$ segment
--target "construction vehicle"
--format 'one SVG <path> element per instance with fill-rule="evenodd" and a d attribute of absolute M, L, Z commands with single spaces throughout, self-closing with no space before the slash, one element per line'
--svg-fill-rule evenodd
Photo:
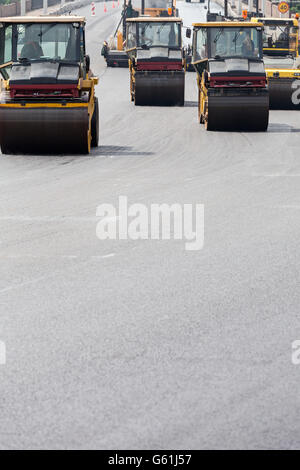
<path fill-rule="evenodd" d="M 36 152 L 43 153 L 89 153 L 91 146 L 97 146 L 99 133 L 98 101 L 95 95 L 95 85 L 99 82 L 90 69 L 90 60 L 85 51 L 85 18 L 75 16 L 56 16 L 32 17 L 24 17 L 0 18 L 0 58 L 1 86 L 0 113 L 0 140 L 1 150 L 3 154 Z"/>
<path fill-rule="evenodd" d="M 161 17 L 178 16 L 178 12 L 176 8 L 176 0 L 141 0 L 141 8 L 133 8 L 132 0 L 124 0 L 122 11 L 121 18 L 113 35 L 108 41 L 104 41 L 101 53 L 105 59 L 108 67 L 128 67 L 128 58 L 125 50 L 124 43 L 126 36 L 126 27 L 127 25 L 126 20 L 129 18 L 133 18 L 141 16 Z"/>
<path fill-rule="evenodd" d="M 113 35 L 108 41 L 104 41 L 103 48 L 102 46 L 101 54 L 104 58 L 108 67 L 128 67 L 128 57 L 125 51 L 124 47 L 124 43 L 126 36 L 126 18 L 137 17 L 139 13 L 132 5 L 132 0 L 124 0 L 121 16 L 120 20 Z"/>
<path fill-rule="evenodd" d="M 297 19 L 289 18 L 250 18 L 254 24 L 261 23 L 264 25 L 263 39 L 263 50 L 265 67 L 268 79 L 270 100 L 270 108 L 275 109 L 300 109 L 300 104 L 293 100 L 293 94 L 295 90 L 292 85 L 300 76 L 300 65 L 298 57 L 299 55 L 299 25 Z"/>
<path fill-rule="evenodd" d="M 191 72 L 195 72 L 195 68 L 192 64 L 192 47 L 189 43 L 185 48 L 185 53 L 186 71 Z M 221 21 L 225 21 L 225 17 L 221 14 L 221 12 L 218 13 L 214 12 L 213 13 L 209 11 L 210 5 L 210 1 L 208 4 L 208 11 L 206 16 L 207 16 L 206 20 L 207 22 L 214 21 L 220 22 Z"/>
<path fill-rule="evenodd" d="M 169 16 L 178 16 L 178 13 L 176 9 L 176 0 L 141 0 L 141 8 L 137 9 L 139 16 L 143 15 L 144 16 L 160 17 Z"/>
<path fill-rule="evenodd" d="M 130 90 L 131 100 L 137 105 L 173 105 L 184 106 L 184 91 L 185 77 L 183 51 L 181 39 L 182 22 L 180 18 L 170 17 L 168 18 L 140 17 L 138 18 L 127 19 L 127 29 L 126 50 L 129 58 L 130 80 Z"/>
<path fill-rule="evenodd" d="M 247 22 L 224 21 L 193 24 L 193 64 L 197 72 L 198 94 L 198 106 L 199 122 L 205 124 L 206 130 L 229 130 L 264 131 L 268 128 L 269 106 L 269 99 L 266 76 L 264 68 L 262 46 L 262 24 Z"/>

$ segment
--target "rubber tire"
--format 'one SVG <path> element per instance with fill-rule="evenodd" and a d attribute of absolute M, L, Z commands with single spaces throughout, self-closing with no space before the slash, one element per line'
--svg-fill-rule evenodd
<path fill-rule="evenodd" d="M 92 134 L 91 145 L 93 147 L 98 147 L 99 139 L 99 108 L 98 99 L 99 98 L 95 97 L 94 111 L 91 122 L 91 136 Z"/>
<path fill-rule="evenodd" d="M 130 98 L 131 102 L 134 102 L 134 87 L 131 73 L 130 76 Z"/>

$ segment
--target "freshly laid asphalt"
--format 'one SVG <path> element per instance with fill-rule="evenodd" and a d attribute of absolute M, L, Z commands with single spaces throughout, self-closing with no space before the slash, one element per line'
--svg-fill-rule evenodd
<path fill-rule="evenodd" d="M 236 133 L 206 132 L 197 120 L 197 91 L 195 73 L 186 74 L 186 106 L 181 108 L 135 107 L 129 98 L 129 73 L 127 69 L 107 69 L 100 54 L 102 42 L 111 34 L 119 19 L 120 9 L 108 1 L 106 14 L 101 3 L 96 3 L 96 17 L 91 17 L 88 6 L 77 12 L 87 16 L 87 45 L 93 71 L 101 77 L 97 89 L 100 105 L 100 146 L 88 156 L 0 155 L 0 340 L 6 344 L 6 365 L 0 365 L 0 448 L 98 448 L 103 449 L 300 448 L 300 366 L 291 364 L 292 342 L 300 337 L 299 305 L 300 157 L 300 119 L 297 111 L 271 111 L 269 130 L 265 133 Z M 186 251 L 181 240 L 99 240 L 96 236 L 96 207 L 103 203 L 118 204 L 119 195 L 128 196 L 128 204 L 197 203 L 205 205 L 205 242 L 201 251 Z M 204 8 L 191 3 L 190 8 Z"/>

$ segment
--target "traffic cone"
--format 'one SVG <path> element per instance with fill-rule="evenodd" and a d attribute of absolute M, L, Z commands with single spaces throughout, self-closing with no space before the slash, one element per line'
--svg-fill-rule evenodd
<path fill-rule="evenodd" d="M 115 5 L 113 0 L 112 4 L 112 8 L 115 8 Z"/>
<path fill-rule="evenodd" d="M 107 11 L 106 3 L 104 1 L 104 13 L 108 12 Z"/>

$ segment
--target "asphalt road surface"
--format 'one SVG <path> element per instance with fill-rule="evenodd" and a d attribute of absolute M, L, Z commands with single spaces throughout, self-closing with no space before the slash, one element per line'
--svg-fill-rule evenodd
<path fill-rule="evenodd" d="M 103 4 L 96 3 L 96 18 L 91 18 L 89 7 L 78 11 L 88 17 L 87 42 L 93 70 L 101 76 L 98 88 L 101 118 L 100 146 L 88 156 L 0 156 L 0 341 L 6 345 L 6 365 L 0 365 L 0 448 L 68 448 L 133 449 L 262 448 L 300 448 L 300 366 L 291 364 L 292 342 L 300 337 L 299 305 L 300 157 L 300 114 L 292 111 L 271 111 L 268 133 L 230 133 L 206 132 L 197 120 L 195 73 L 186 76 L 186 106 L 182 108 L 134 107 L 129 98 L 129 74 L 127 69 L 107 69 L 100 55 L 101 44 L 109 35 L 118 21 L 120 10 L 108 3 L 108 13 L 103 13 Z M 186 251 L 182 240 L 98 240 L 96 236 L 96 207 L 103 202 L 117 204 L 119 195 L 127 195 L 129 204 L 176 203 L 205 204 L 205 244 L 201 251 Z"/>

